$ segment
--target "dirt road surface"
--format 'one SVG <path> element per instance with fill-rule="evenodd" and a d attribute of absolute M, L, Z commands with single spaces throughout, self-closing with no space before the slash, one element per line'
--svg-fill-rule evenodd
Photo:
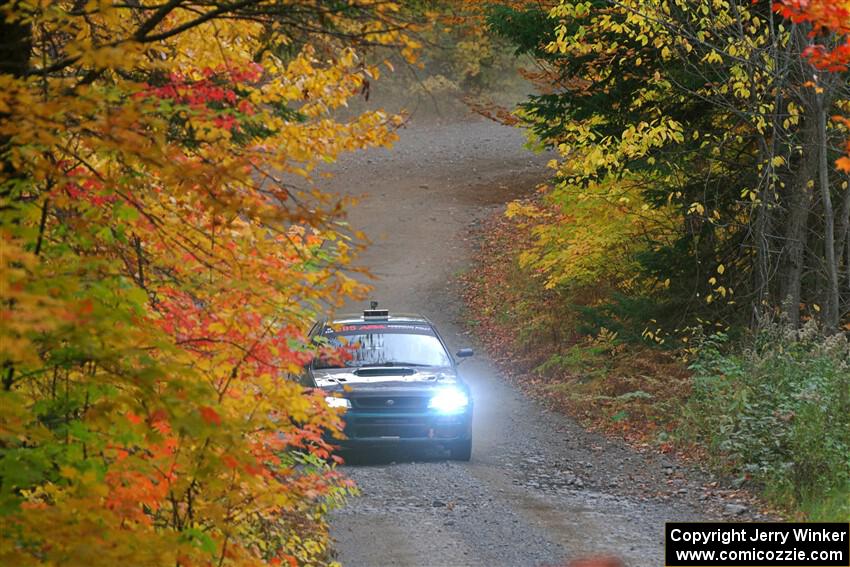
<path fill-rule="evenodd" d="M 723 515 L 749 515 L 743 508 L 706 497 L 701 488 L 706 479 L 660 457 L 646 456 L 584 430 L 569 418 L 549 413 L 502 380 L 486 353 L 477 348 L 475 357 L 461 366 L 464 377 L 470 383 L 474 400 L 473 455 L 470 463 L 451 462 L 433 454 L 376 454 L 344 468 L 363 492 L 331 518 L 339 560 L 346 566 L 564 565 L 570 559 L 598 552 L 615 553 L 634 566 L 663 566 L 663 527 L 666 520 L 700 520 Z M 545 177 L 547 156 L 526 151 L 522 132 L 486 121 L 469 121 L 444 125 L 410 125 L 392 151 L 377 150 L 348 157 L 331 168 L 337 176 L 326 183 L 328 189 L 365 197 L 349 216 L 354 227 L 364 230 L 373 243 L 359 261 L 379 277 L 374 294 L 384 308 L 425 313 L 439 325 L 452 349 L 475 345 L 464 329 L 463 307 L 454 280 L 473 258 L 470 229 L 504 203 L 530 190 Z"/>

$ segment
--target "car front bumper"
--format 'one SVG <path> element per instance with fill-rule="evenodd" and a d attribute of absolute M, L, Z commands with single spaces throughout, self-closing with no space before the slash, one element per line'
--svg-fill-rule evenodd
<path fill-rule="evenodd" d="M 412 444 L 442 444 L 471 439 L 472 410 L 470 406 L 464 413 L 444 414 L 435 411 L 419 412 L 389 412 L 385 411 L 375 412 L 350 410 L 344 415 L 345 425 L 344 434 L 346 438 L 341 440 L 333 440 L 334 444 L 347 448 L 374 446 L 387 446 Z"/>

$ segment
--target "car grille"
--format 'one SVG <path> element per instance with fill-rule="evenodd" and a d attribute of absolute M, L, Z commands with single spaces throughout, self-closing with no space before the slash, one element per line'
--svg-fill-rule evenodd
<path fill-rule="evenodd" d="M 361 409 L 380 410 L 394 411 L 403 410 L 423 410 L 427 409 L 429 401 L 429 397 L 413 396 L 362 396 L 351 399 L 353 407 Z"/>

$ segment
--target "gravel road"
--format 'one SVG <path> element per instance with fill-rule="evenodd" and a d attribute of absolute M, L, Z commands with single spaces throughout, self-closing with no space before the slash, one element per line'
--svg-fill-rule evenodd
<path fill-rule="evenodd" d="M 340 561 L 347 566 L 563 565 L 573 558 L 596 553 L 614 553 L 633 566 L 662 566 L 664 521 L 717 519 L 722 516 L 753 517 L 745 506 L 732 503 L 709 485 L 711 479 L 659 456 L 641 453 L 582 429 L 571 418 L 550 413 L 503 381 L 487 354 L 479 348 L 475 357 L 461 366 L 475 398 L 473 455 L 470 463 L 449 462 L 439 454 L 391 453 L 362 457 L 344 468 L 363 493 L 332 516 L 332 532 Z M 464 328 L 463 305 L 454 283 L 457 274 L 468 266 L 473 252 L 470 230 L 507 201 L 530 191 L 546 174 L 545 163 L 550 156 L 532 154 L 524 149 L 522 132 L 485 121 L 472 120 L 441 125 L 409 125 L 392 151 L 376 150 L 348 157 L 332 167 L 335 177 L 325 183 L 329 190 L 357 195 L 364 199 L 349 215 L 354 227 L 364 230 L 373 243 L 359 261 L 379 277 L 374 295 L 387 309 L 423 312 L 438 324 L 452 349 L 475 345 Z"/>

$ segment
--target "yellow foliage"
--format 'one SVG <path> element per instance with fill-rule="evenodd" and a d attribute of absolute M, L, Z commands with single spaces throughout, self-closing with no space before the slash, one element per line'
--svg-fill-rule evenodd
<path fill-rule="evenodd" d="M 550 213 L 543 214 L 538 207 L 527 203 L 511 203 L 506 211 L 509 216 L 524 216 L 536 221 L 533 230 L 535 238 L 533 247 L 521 254 L 520 260 L 523 265 L 541 274 L 547 288 L 590 289 L 614 289 L 638 291 L 653 283 L 641 280 L 635 254 L 649 244 L 645 236 L 652 232 L 654 242 L 675 234 L 676 216 L 672 209 L 647 209 L 639 187 L 622 180 L 594 184 L 584 188 L 563 184 L 557 187 L 546 197 Z"/>

